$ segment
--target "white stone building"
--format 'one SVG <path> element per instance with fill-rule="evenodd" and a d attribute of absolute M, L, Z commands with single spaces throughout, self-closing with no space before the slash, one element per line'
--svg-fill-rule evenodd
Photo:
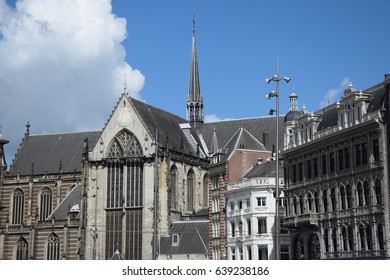
<path fill-rule="evenodd" d="M 242 179 L 235 183 L 228 184 L 225 194 L 226 199 L 227 223 L 227 258 L 230 260 L 268 260 L 275 259 L 274 241 L 275 233 L 274 229 L 276 200 L 275 195 L 276 166 L 274 161 L 263 163 L 260 160 L 259 165 L 254 166 Z M 282 232 L 280 236 L 281 252 L 281 259 L 289 259 L 289 254 L 288 250 L 289 244 L 289 239 L 288 235 Z M 283 189 L 284 184 L 282 175 L 280 178 L 279 187 Z M 280 209 L 280 214 L 283 215 L 283 205 Z"/>

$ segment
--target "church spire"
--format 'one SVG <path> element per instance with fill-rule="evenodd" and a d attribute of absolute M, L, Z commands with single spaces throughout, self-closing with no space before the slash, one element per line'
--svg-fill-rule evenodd
<path fill-rule="evenodd" d="M 192 47 L 191 62 L 190 73 L 189 92 L 186 103 L 187 107 L 187 119 L 195 128 L 199 128 L 203 121 L 203 98 L 200 94 L 200 88 L 198 68 L 197 55 L 196 49 L 195 30 L 195 12 L 193 15 L 192 41 Z"/>

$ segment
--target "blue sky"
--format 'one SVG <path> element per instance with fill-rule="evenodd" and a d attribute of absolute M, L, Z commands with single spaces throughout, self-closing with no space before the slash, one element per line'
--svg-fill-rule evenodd
<path fill-rule="evenodd" d="M 93 130 L 101 129 L 122 93 L 125 72 L 127 85 L 135 97 L 185 118 L 185 104 L 188 91 L 193 13 L 195 12 L 195 21 L 201 92 L 204 98 L 206 121 L 264 116 L 275 105 L 273 100 L 266 100 L 265 95 L 274 89 L 275 85 L 266 83 L 265 79 L 275 74 L 277 58 L 280 62 L 280 75 L 292 77 L 290 84 L 280 83 L 280 114 L 288 112 L 289 95 L 294 88 L 299 98 L 299 106 L 306 105 L 308 111 L 317 110 L 324 105 L 335 102 L 351 81 L 357 90 L 365 89 L 383 81 L 385 73 L 390 73 L 389 38 L 388 34 L 390 2 L 385 0 L 357 1 L 320 1 L 298 0 L 294 1 L 230 0 L 165 0 L 112 0 L 65 0 L 61 1 L 39 0 L 25 0 L 11 1 L 0 0 L 0 123 L 3 127 L 3 136 L 11 141 L 6 150 L 9 165 L 25 132 L 25 123 L 30 121 L 32 134 Z"/>
<path fill-rule="evenodd" d="M 390 72 L 390 59 L 388 29 L 388 17 L 386 13 L 390 7 L 390 1 L 261 1 L 257 0 L 235 1 L 228 0 L 206 1 L 135 1 L 113 0 L 113 11 L 119 16 L 126 17 L 128 25 L 128 37 L 125 43 L 128 62 L 142 71 L 147 80 L 141 94 L 147 101 L 180 115 L 185 115 L 185 99 L 188 89 L 188 77 L 191 43 L 192 13 L 195 12 L 197 44 L 201 87 L 201 92 L 205 100 L 205 115 L 216 114 L 220 119 L 254 117 L 266 114 L 272 104 L 263 97 L 274 87 L 265 83 L 264 79 L 275 74 L 277 57 L 280 57 L 280 75 L 291 76 L 292 80 L 288 85 L 281 84 L 281 113 L 288 111 L 288 96 L 294 88 L 299 97 L 299 106 L 305 104 L 308 110 L 317 110 L 322 102 L 334 102 L 350 80 L 357 89 L 364 89 L 382 81 L 384 74 Z"/>

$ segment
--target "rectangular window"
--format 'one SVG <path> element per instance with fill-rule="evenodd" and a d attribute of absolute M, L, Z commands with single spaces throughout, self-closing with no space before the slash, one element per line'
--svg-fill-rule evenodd
<path fill-rule="evenodd" d="M 374 139 L 373 142 L 373 153 L 374 161 L 379 161 L 380 159 L 379 145 L 379 141 L 378 139 Z"/>
<path fill-rule="evenodd" d="M 355 145 L 355 165 L 357 166 L 361 165 L 361 154 L 360 145 L 358 144 L 359 145 Z"/>
<path fill-rule="evenodd" d="M 327 164 L 326 159 L 326 155 L 322 155 L 322 167 L 321 165 L 322 171 L 322 175 L 325 175 L 327 173 L 326 162 Z"/>
<path fill-rule="evenodd" d="M 307 170 L 306 175 L 307 175 L 307 179 L 311 179 L 312 173 L 312 169 L 311 162 L 312 164 L 311 160 L 307 160 L 306 163 Z"/>
<path fill-rule="evenodd" d="M 179 234 L 173 234 L 172 237 L 172 246 L 178 246 L 179 244 Z"/>
<path fill-rule="evenodd" d="M 313 159 L 313 164 L 314 168 L 313 169 L 314 173 L 314 177 L 318 177 L 318 159 L 316 158 Z"/>
<path fill-rule="evenodd" d="M 249 219 L 247 219 L 247 235 L 251 235 L 252 231 L 251 226 L 251 220 Z"/>
<path fill-rule="evenodd" d="M 235 224 L 233 221 L 231 224 L 231 236 L 234 237 L 235 237 Z"/>
<path fill-rule="evenodd" d="M 236 203 L 232 202 L 231 201 L 230 206 L 231 211 L 234 211 L 235 209 L 235 204 Z"/>
<path fill-rule="evenodd" d="M 252 260 L 252 251 L 251 246 L 247 246 L 247 256 L 248 260 Z"/>
<path fill-rule="evenodd" d="M 258 247 L 258 259 L 261 260 L 268 260 L 268 248 L 266 246 L 262 245 Z"/>
<path fill-rule="evenodd" d="M 330 172 L 334 172 L 335 170 L 335 161 L 334 152 L 332 152 L 329 154 L 330 162 Z"/>
<path fill-rule="evenodd" d="M 267 232 L 267 219 L 265 218 L 258 218 L 258 234 L 266 234 Z"/>
<path fill-rule="evenodd" d="M 343 170 L 344 168 L 344 154 L 342 149 L 341 148 L 338 152 L 338 158 L 339 170 Z"/>
<path fill-rule="evenodd" d="M 250 198 L 246 199 L 246 208 L 249 209 L 250 207 L 250 199 L 248 199 Z"/>
<path fill-rule="evenodd" d="M 303 179 L 303 165 L 304 164 L 300 163 L 298 165 L 299 179 L 299 181 L 302 181 Z"/>
<path fill-rule="evenodd" d="M 296 165 L 293 165 L 292 168 L 292 182 L 295 183 L 296 183 L 297 179 L 297 170 Z"/>
<path fill-rule="evenodd" d="M 241 200 L 239 202 L 239 209 L 242 209 L 243 204 Z"/>
<path fill-rule="evenodd" d="M 344 148 L 344 152 L 345 166 L 344 164 L 345 168 L 349 168 L 350 166 L 350 157 L 349 148 Z"/>
<path fill-rule="evenodd" d="M 257 197 L 257 206 L 266 206 L 266 197 Z"/>
<path fill-rule="evenodd" d="M 367 164 L 368 162 L 368 158 L 367 143 L 362 143 L 362 162 L 363 164 Z"/>

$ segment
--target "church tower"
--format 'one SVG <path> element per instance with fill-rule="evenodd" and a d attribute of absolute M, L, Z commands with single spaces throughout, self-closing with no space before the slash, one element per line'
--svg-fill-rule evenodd
<path fill-rule="evenodd" d="M 200 94 L 200 88 L 198 68 L 197 55 L 196 51 L 195 28 L 195 21 L 193 18 L 192 41 L 192 45 L 191 64 L 190 73 L 189 92 L 186 103 L 187 111 L 187 119 L 191 125 L 195 128 L 199 128 L 203 122 L 204 117 L 203 106 L 203 98 Z"/>

